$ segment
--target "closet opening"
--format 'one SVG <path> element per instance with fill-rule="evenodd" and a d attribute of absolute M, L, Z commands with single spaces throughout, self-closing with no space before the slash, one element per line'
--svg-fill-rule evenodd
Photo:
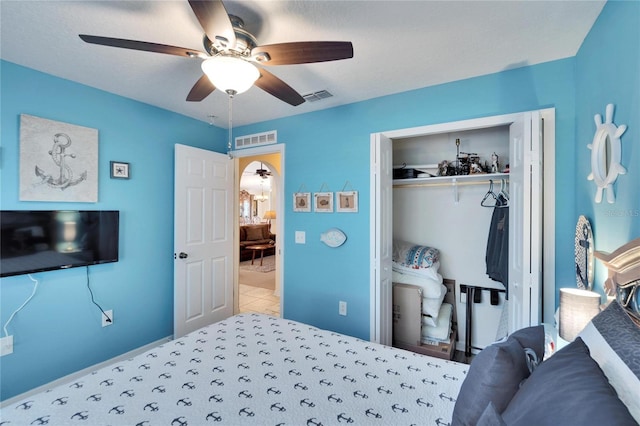
<path fill-rule="evenodd" d="M 550 310 L 553 315 L 555 293 L 553 247 L 553 172 L 547 174 L 541 164 L 553 166 L 554 134 L 554 113 L 552 109 L 384 132 L 371 135 L 372 182 L 371 189 L 372 259 L 372 340 L 394 345 L 403 344 L 394 335 L 402 334 L 398 322 L 403 306 L 394 299 L 396 284 L 423 286 L 420 334 L 414 333 L 410 338 L 416 346 L 449 344 L 469 356 L 513 330 L 542 322 Z M 446 281 L 455 283 L 452 295 L 447 296 L 453 301 L 447 333 L 428 324 L 429 316 L 441 321 L 443 304 L 442 292 L 437 291 Z M 430 271 L 433 280 L 415 279 L 416 272 Z M 417 255 L 420 250 L 431 250 L 431 254 L 422 258 Z M 455 341 L 449 340 L 455 330 L 457 334 Z M 543 291 L 546 310 L 542 313 Z M 428 305 L 438 311 L 428 313 Z M 543 253 L 542 240 L 547 243 Z"/>

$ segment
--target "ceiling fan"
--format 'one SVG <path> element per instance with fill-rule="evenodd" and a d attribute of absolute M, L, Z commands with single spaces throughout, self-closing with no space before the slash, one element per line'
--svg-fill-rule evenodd
<path fill-rule="evenodd" d="M 230 96 L 246 91 L 254 84 L 271 95 L 293 106 L 301 105 L 305 100 L 301 95 L 283 81 L 263 68 L 258 68 L 254 64 L 270 66 L 311 63 L 353 58 L 353 47 L 351 42 L 335 41 L 315 41 L 282 43 L 259 46 L 255 37 L 244 28 L 244 23 L 241 18 L 228 14 L 222 0 L 189 0 L 189 4 L 204 31 L 203 42 L 205 52 L 168 45 L 132 40 L 80 34 L 79 37 L 86 42 L 100 45 L 204 59 L 202 66 L 204 74 L 195 84 L 187 96 L 186 101 L 202 101 L 217 88 L 224 91 Z"/>
<path fill-rule="evenodd" d="M 261 162 L 260 168 L 256 169 L 256 173 L 255 174 L 259 176 L 264 179 L 265 179 L 272 175 L 271 171 L 268 171 L 270 170 L 264 168 L 263 164 Z"/>

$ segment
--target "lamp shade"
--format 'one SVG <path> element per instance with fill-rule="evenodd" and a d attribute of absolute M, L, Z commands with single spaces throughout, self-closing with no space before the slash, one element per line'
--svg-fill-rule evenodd
<path fill-rule="evenodd" d="M 259 70 L 252 64 L 242 59 L 228 56 L 218 56 L 209 58 L 202 62 L 201 66 L 203 71 L 208 77 L 211 82 L 216 88 L 225 92 L 229 92 L 242 93 L 248 90 L 260 76 Z"/>
<path fill-rule="evenodd" d="M 276 219 L 276 212 L 273 210 L 267 210 L 264 214 L 263 219 L 267 219 L 271 220 L 272 219 Z"/>
<path fill-rule="evenodd" d="M 591 291 L 575 288 L 561 288 L 560 293 L 559 316 L 559 336 L 563 339 L 569 341 L 573 341 L 578 334 L 582 331 L 592 318 L 600 312 L 600 294 Z"/>

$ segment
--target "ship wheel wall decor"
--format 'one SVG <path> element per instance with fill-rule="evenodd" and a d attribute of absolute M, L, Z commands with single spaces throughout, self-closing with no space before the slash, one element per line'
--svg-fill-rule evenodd
<path fill-rule="evenodd" d="M 596 114 L 594 117 L 596 128 L 592 144 L 588 144 L 588 148 L 592 150 L 591 157 L 591 172 L 586 179 L 593 180 L 597 187 L 595 197 L 595 203 L 601 203 L 604 191 L 606 193 L 607 203 L 615 203 L 615 195 L 613 186 L 618 176 L 626 173 L 626 169 L 621 164 L 621 142 L 620 138 L 627 128 L 626 125 L 617 126 L 613 123 L 614 105 L 609 103 L 606 107 L 606 118 L 604 123 L 600 114 Z"/>

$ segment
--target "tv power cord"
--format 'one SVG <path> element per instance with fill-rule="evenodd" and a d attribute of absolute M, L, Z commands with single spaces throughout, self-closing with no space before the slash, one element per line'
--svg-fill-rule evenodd
<path fill-rule="evenodd" d="M 105 322 L 112 323 L 112 319 L 108 316 L 101 306 L 95 301 L 94 296 L 94 295 L 90 286 L 89 269 L 88 265 L 86 268 L 86 279 L 87 287 L 90 293 L 92 303 L 96 305 L 102 313 L 106 319 L 105 318 Z"/>

